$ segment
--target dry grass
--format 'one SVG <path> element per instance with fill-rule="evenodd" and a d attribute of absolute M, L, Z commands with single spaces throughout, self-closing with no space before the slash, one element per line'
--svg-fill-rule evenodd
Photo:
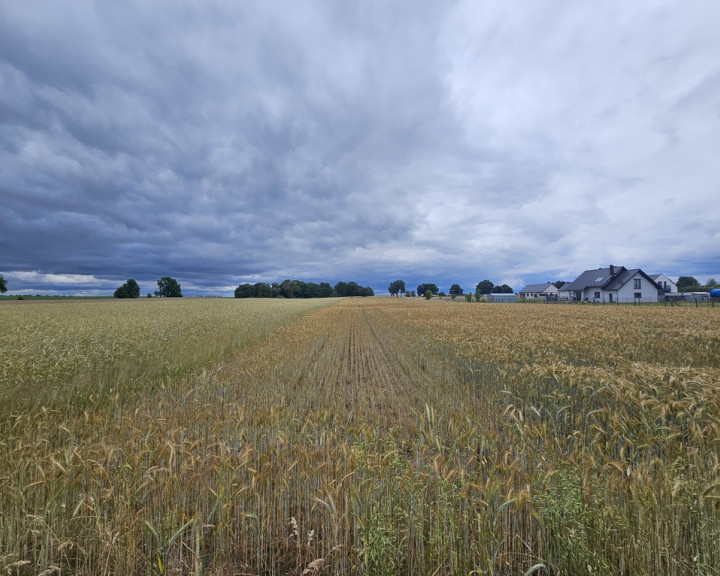
<path fill-rule="evenodd" d="M 346 300 L 332 307 L 291 302 L 221 301 L 80 304 L 62 314 L 38 302 L 24 308 L 0 306 L 0 316 L 8 326 L 25 326 L 2 344 L 2 394 L 11 399 L 0 411 L 0 568 L 11 574 L 515 574 L 549 569 L 555 574 L 718 574 L 720 563 L 720 341 L 716 329 L 720 315 L 715 309 L 491 305 L 395 299 Z M 114 347 L 101 337 L 109 325 L 119 334 Z M 30 386 L 36 391 L 30 400 L 17 394 Z M 97 358 L 88 366 L 73 358 Z M 11 342 L 17 355 L 6 354 Z"/>
<path fill-rule="evenodd" d="M 187 371 L 208 366 L 212 361 L 221 359 L 253 340 L 261 337 L 312 309 L 325 305 L 322 301 L 259 301 L 252 303 L 240 300 L 164 299 L 128 300 L 6 302 L 0 304 L 0 401 L 6 408 L 31 403 L 47 406 L 52 404 L 54 395 L 59 393 L 59 403 L 66 403 L 70 391 L 77 391 L 79 397 L 103 395 L 120 386 L 124 395 L 138 388 L 144 393 L 148 387 L 176 379 Z"/>

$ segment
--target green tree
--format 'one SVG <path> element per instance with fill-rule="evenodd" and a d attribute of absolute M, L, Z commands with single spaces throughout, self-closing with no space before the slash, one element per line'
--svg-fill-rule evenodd
<path fill-rule="evenodd" d="M 688 292 L 697 291 L 701 288 L 699 281 L 695 278 L 691 276 L 680 276 L 676 284 L 679 292 Z"/>
<path fill-rule="evenodd" d="M 255 287 L 249 283 L 245 283 L 240 285 L 235 289 L 234 294 L 234 298 L 251 298 L 256 297 Z"/>
<path fill-rule="evenodd" d="M 427 289 L 424 293 L 424 295 L 425 299 L 429 300 L 432 299 L 433 295 L 433 292 L 429 289 Z"/>
<path fill-rule="evenodd" d="M 159 289 L 154 293 L 158 297 L 170 298 L 173 297 L 182 297 L 181 287 L 177 281 L 173 278 L 166 276 L 158 280 L 157 282 Z"/>
<path fill-rule="evenodd" d="M 129 279 L 122 285 L 116 289 L 113 295 L 116 298 L 140 298 L 140 288 L 136 281 L 133 278 Z"/>
<path fill-rule="evenodd" d="M 506 284 L 501 284 L 503 285 L 497 285 L 493 287 L 493 293 L 506 293 L 511 294 L 514 292 L 513 288 Z"/>
<path fill-rule="evenodd" d="M 336 284 L 333 289 L 336 296 L 341 297 L 346 297 L 361 296 L 365 297 L 374 295 L 374 291 L 369 287 L 362 287 L 355 282 L 343 282 L 341 281 Z"/>
<path fill-rule="evenodd" d="M 439 289 L 436 284 L 432 283 L 422 283 L 417 288 L 417 294 L 420 295 L 420 294 L 424 295 L 428 290 L 434 295 L 438 295 Z"/>
<path fill-rule="evenodd" d="M 320 289 L 318 284 L 314 282 L 303 282 L 302 298 L 318 298 L 320 293 Z"/>
<path fill-rule="evenodd" d="M 7 292 L 7 286 L 6 281 L 3 276 L 4 275 L 0 274 L 0 293 L 4 293 Z"/>
<path fill-rule="evenodd" d="M 286 298 L 296 298 L 301 297 L 302 288 L 300 281 L 287 279 L 280 284 L 280 295 Z"/>
<path fill-rule="evenodd" d="M 553 285 L 557 288 L 559 289 L 563 287 L 567 282 L 558 280 L 558 281 L 553 282 Z"/>
<path fill-rule="evenodd" d="M 389 289 L 389 293 L 393 296 L 398 296 L 398 294 L 402 294 L 406 291 L 405 282 L 402 280 L 395 280 L 390 284 Z"/>
<path fill-rule="evenodd" d="M 272 285 L 264 282 L 259 282 L 254 284 L 253 289 L 253 297 L 260 298 L 272 298 L 277 296 L 277 291 L 273 291 Z"/>
<path fill-rule="evenodd" d="M 450 288 L 449 292 L 452 297 L 463 295 L 463 291 L 462 287 L 458 284 L 453 284 Z"/>
<path fill-rule="evenodd" d="M 477 284 L 476 289 L 476 293 L 481 294 L 489 294 L 493 291 L 494 283 L 489 280 L 483 280 Z"/>

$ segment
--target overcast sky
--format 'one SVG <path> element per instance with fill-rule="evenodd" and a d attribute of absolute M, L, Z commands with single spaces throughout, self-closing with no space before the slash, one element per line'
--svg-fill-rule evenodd
<path fill-rule="evenodd" d="M 526 283 L 573 279 L 584 270 L 613 264 L 676 276 L 720 277 L 720 4 L 716 0 L 579 2 L 271 1 L 0 1 L 0 268 L 10 292 L 109 293 L 132 276 L 145 292 L 157 289 L 156 280 L 165 274 L 178 279 L 185 293 L 230 294 L 239 283 L 293 278 L 309 281 L 355 281 L 384 293 L 392 280 L 403 279 L 410 288 L 432 281 L 446 292 L 455 281 L 468 291 L 484 278 L 521 289 Z"/>

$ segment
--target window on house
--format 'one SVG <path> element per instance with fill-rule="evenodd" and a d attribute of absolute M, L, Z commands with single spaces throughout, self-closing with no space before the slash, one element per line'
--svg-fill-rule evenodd
<path fill-rule="evenodd" d="M 642 294 L 639 292 L 635 292 L 634 294 L 634 298 L 638 300 L 642 299 Z"/>
<path fill-rule="evenodd" d="M 600 299 L 600 292 L 598 291 L 597 290 L 594 294 L 594 298 L 596 299 Z"/>
<path fill-rule="evenodd" d="M 636 289 L 636 290 L 641 288 L 641 279 L 634 279 L 634 289 Z"/>

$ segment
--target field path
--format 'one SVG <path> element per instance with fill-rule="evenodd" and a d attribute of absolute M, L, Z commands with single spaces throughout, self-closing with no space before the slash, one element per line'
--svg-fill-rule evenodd
<path fill-rule="evenodd" d="M 394 321 L 388 307 L 358 299 L 346 299 L 335 305 L 313 311 L 292 324 L 273 333 L 266 339 L 246 349 L 233 359 L 229 367 L 229 374 L 242 377 L 241 398 L 257 407 L 260 395 L 275 405 L 305 413 L 327 410 L 342 412 L 392 425 L 415 410 L 423 410 L 425 404 L 432 401 L 434 385 L 443 371 L 429 369 L 428 352 L 420 337 L 413 334 L 405 324 Z"/>

